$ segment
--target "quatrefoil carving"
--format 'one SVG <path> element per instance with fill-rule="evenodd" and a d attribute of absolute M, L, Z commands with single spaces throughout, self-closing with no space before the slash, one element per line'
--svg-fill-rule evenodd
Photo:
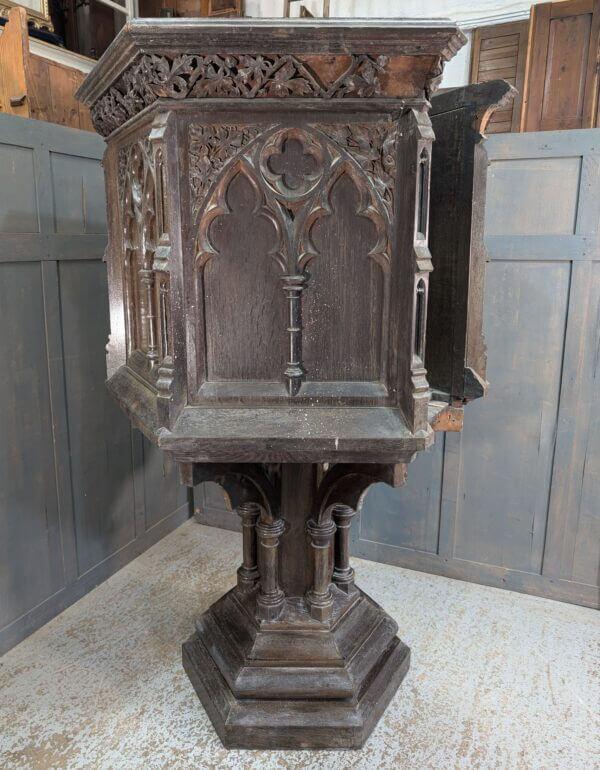
<path fill-rule="evenodd" d="M 298 128 L 288 128 L 271 135 L 265 143 L 260 154 L 260 171 L 268 186 L 272 189 L 283 204 L 292 209 L 299 207 L 306 198 L 311 195 L 321 180 L 324 170 L 324 152 L 322 144 L 310 133 Z"/>

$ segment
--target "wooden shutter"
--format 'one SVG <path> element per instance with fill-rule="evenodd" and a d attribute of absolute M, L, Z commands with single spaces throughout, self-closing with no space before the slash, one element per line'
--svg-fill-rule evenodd
<path fill-rule="evenodd" d="M 524 95 L 524 105 L 521 123 L 523 131 L 587 128 L 597 126 L 598 102 L 598 80 L 600 25 L 600 0 L 568 0 L 564 2 L 547 3 L 532 7 L 530 41 L 527 60 Z"/>
<path fill-rule="evenodd" d="M 521 95 L 523 90 L 527 45 L 528 21 L 519 22 L 476 28 L 473 33 L 470 83 L 477 83 L 500 79 L 506 80 L 517 89 L 518 93 L 511 106 L 494 114 L 487 128 L 487 133 L 519 131 L 521 108 Z"/>
<path fill-rule="evenodd" d="M 243 15 L 243 0 L 202 0 L 200 16 L 217 17 L 238 17 Z"/>

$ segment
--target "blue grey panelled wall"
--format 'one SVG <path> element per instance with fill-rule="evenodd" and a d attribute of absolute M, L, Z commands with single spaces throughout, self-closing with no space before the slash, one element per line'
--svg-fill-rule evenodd
<path fill-rule="evenodd" d="M 107 274 L 102 259 L 106 241 L 105 200 L 101 165 L 104 142 L 97 135 L 39 121 L 0 114 L 0 309 L 2 321 L 0 399 L 0 654 L 148 547 L 189 515 L 186 489 L 179 486 L 175 467 L 136 431 L 105 392 L 105 348 L 108 332 Z"/>
<path fill-rule="evenodd" d="M 380 486 L 370 492 L 354 529 L 354 554 L 370 559 L 596 607 L 600 603 L 600 129 L 494 135 L 486 143 L 489 159 L 485 233 L 490 258 L 486 278 L 485 320 L 491 393 L 466 409 L 464 433 L 438 434 L 434 448 L 418 457 L 410 469 L 406 486 L 396 490 Z M 197 517 L 209 523 L 228 521 L 216 487 L 196 491 Z"/>

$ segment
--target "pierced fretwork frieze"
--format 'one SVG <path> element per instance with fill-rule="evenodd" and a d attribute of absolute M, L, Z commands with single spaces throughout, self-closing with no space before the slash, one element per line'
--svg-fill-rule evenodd
<path fill-rule="evenodd" d="M 379 75 L 385 72 L 389 59 L 385 56 L 374 57 L 364 54 L 354 54 L 341 57 L 344 67 L 340 75 L 331 81 L 319 76 L 306 60 L 293 55 L 273 54 L 248 55 L 244 54 L 204 55 L 191 53 L 175 56 L 142 54 L 91 108 L 92 119 L 98 132 L 106 136 L 159 98 L 175 99 L 194 98 L 282 98 L 286 97 L 341 98 L 348 97 L 367 98 L 379 96 L 382 90 Z"/>

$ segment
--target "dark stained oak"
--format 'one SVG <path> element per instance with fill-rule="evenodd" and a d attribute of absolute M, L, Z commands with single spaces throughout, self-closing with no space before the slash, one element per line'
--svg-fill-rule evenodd
<path fill-rule="evenodd" d="M 383 306 L 386 283 L 387 261 L 383 266 L 368 254 L 376 245 L 376 225 L 361 212 L 361 192 L 350 175 L 342 172 L 332 184 L 328 196 L 330 211 L 313 223 L 310 235 L 318 256 L 306 264 L 310 277 L 304 294 L 303 317 L 304 361 L 314 381 L 333 381 L 337 380 L 377 382 L 385 376 L 382 364 L 383 336 L 383 321 L 380 310 Z M 344 319 L 344 334 L 340 334 L 340 318 Z"/>
<path fill-rule="evenodd" d="M 201 288 L 205 319 L 206 363 L 206 377 L 213 381 L 250 380 L 278 381 L 282 379 L 285 357 L 285 340 L 280 330 L 285 327 L 285 307 L 277 263 L 269 254 L 277 247 L 277 232 L 273 224 L 266 217 L 256 216 L 256 208 L 260 206 L 249 181 L 242 172 L 235 172 L 227 186 L 223 213 L 211 220 L 209 236 L 214 252 L 206 257 L 201 270 Z M 239 238 L 242 233 L 253 234 L 248 238 Z M 230 289 L 236 284 L 239 290 L 234 294 Z"/>
<path fill-rule="evenodd" d="M 493 113 L 510 105 L 516 90 L 505 80 L 494 80 L 438 94 L 432 101 L 431 118 L 436 137 L 433 149 L 431 208 L 429 240 L 434 262 L 429 288 L 426 360 L 429 383 L 436 395 L 456 407 L 484 395 L 486 388 L 486 349 L 482 330 L 485 265 L 487 257 L 483 236 L 485 207 L 485 191 L 488 162 L 484 144 L 485 132 Z"/>
<path fill-rule="evenodd" d="M 374 602 L 354 585 L 349 565 L 347 533 L 333 550 L 337 527 L 351 518 L 369 486 L 379 481 L 397 484 L 404 482 L 402 467 L 370 464 L 336 465 L 326 473 L 315 464 L 285 464 L 279 466 L 198 464 L 182 465 L 183 479 L 188 485 L 211 479 L 222 486 L 228 503 L 244 520 L 244 561 L 238 573 L 238 584 L 198 619 L 195 632 L 183 646 L 183 664 L 222 741 L 227 747 L 282 748 L 360 748 L 405 675 L 409 664 L 409 650 L 396 636 L 397 624 Z M 257 531 L 253 541 L 252 525 Z"/>
<path fill-rule="evenodd" d="M 182 650 L 185 669 L 225 746 L 245 748 L 349 748 L 362 746 L 408 670 L 410 650 L 396 637 L 397 624 L 355 584 L 349 557 L 350 525 L 369 487 L 379 482 L 400 486 L 416 453 L 432 445 L 435 430 L 461 426 L 448 399 L 432 401 L 425 366 L 429 275 L 434 264 L 428 245 L 433 133 L 428 110 L 445 62 L 465 40 L 451 22 L 317 22 L 164 20 L 136 21 L 126 27 L 79 90 L 99 132 L 108 137 L 105 164 L 109 209 L 109 268 L 112 331 L 108 349 L 108 390 L 145 435 L 179 464 L 183 484 L 218 483 L 242 522 L 243 544 L 236 586 L 203 614 Z M 469 285 L 448 283 L 449 301 L 441 300 L 449 329 L 465 318 Z M 468 275 L 476 261 L 453 240 L 444 262 Z M 470 165 L 459 179 L 460 195 L 471 195 Z M 480 314 L 469 314 L 473 340 L 480 334 Z M 461 145 L 444 143 L 445 152 L 462 152 Z"/>

